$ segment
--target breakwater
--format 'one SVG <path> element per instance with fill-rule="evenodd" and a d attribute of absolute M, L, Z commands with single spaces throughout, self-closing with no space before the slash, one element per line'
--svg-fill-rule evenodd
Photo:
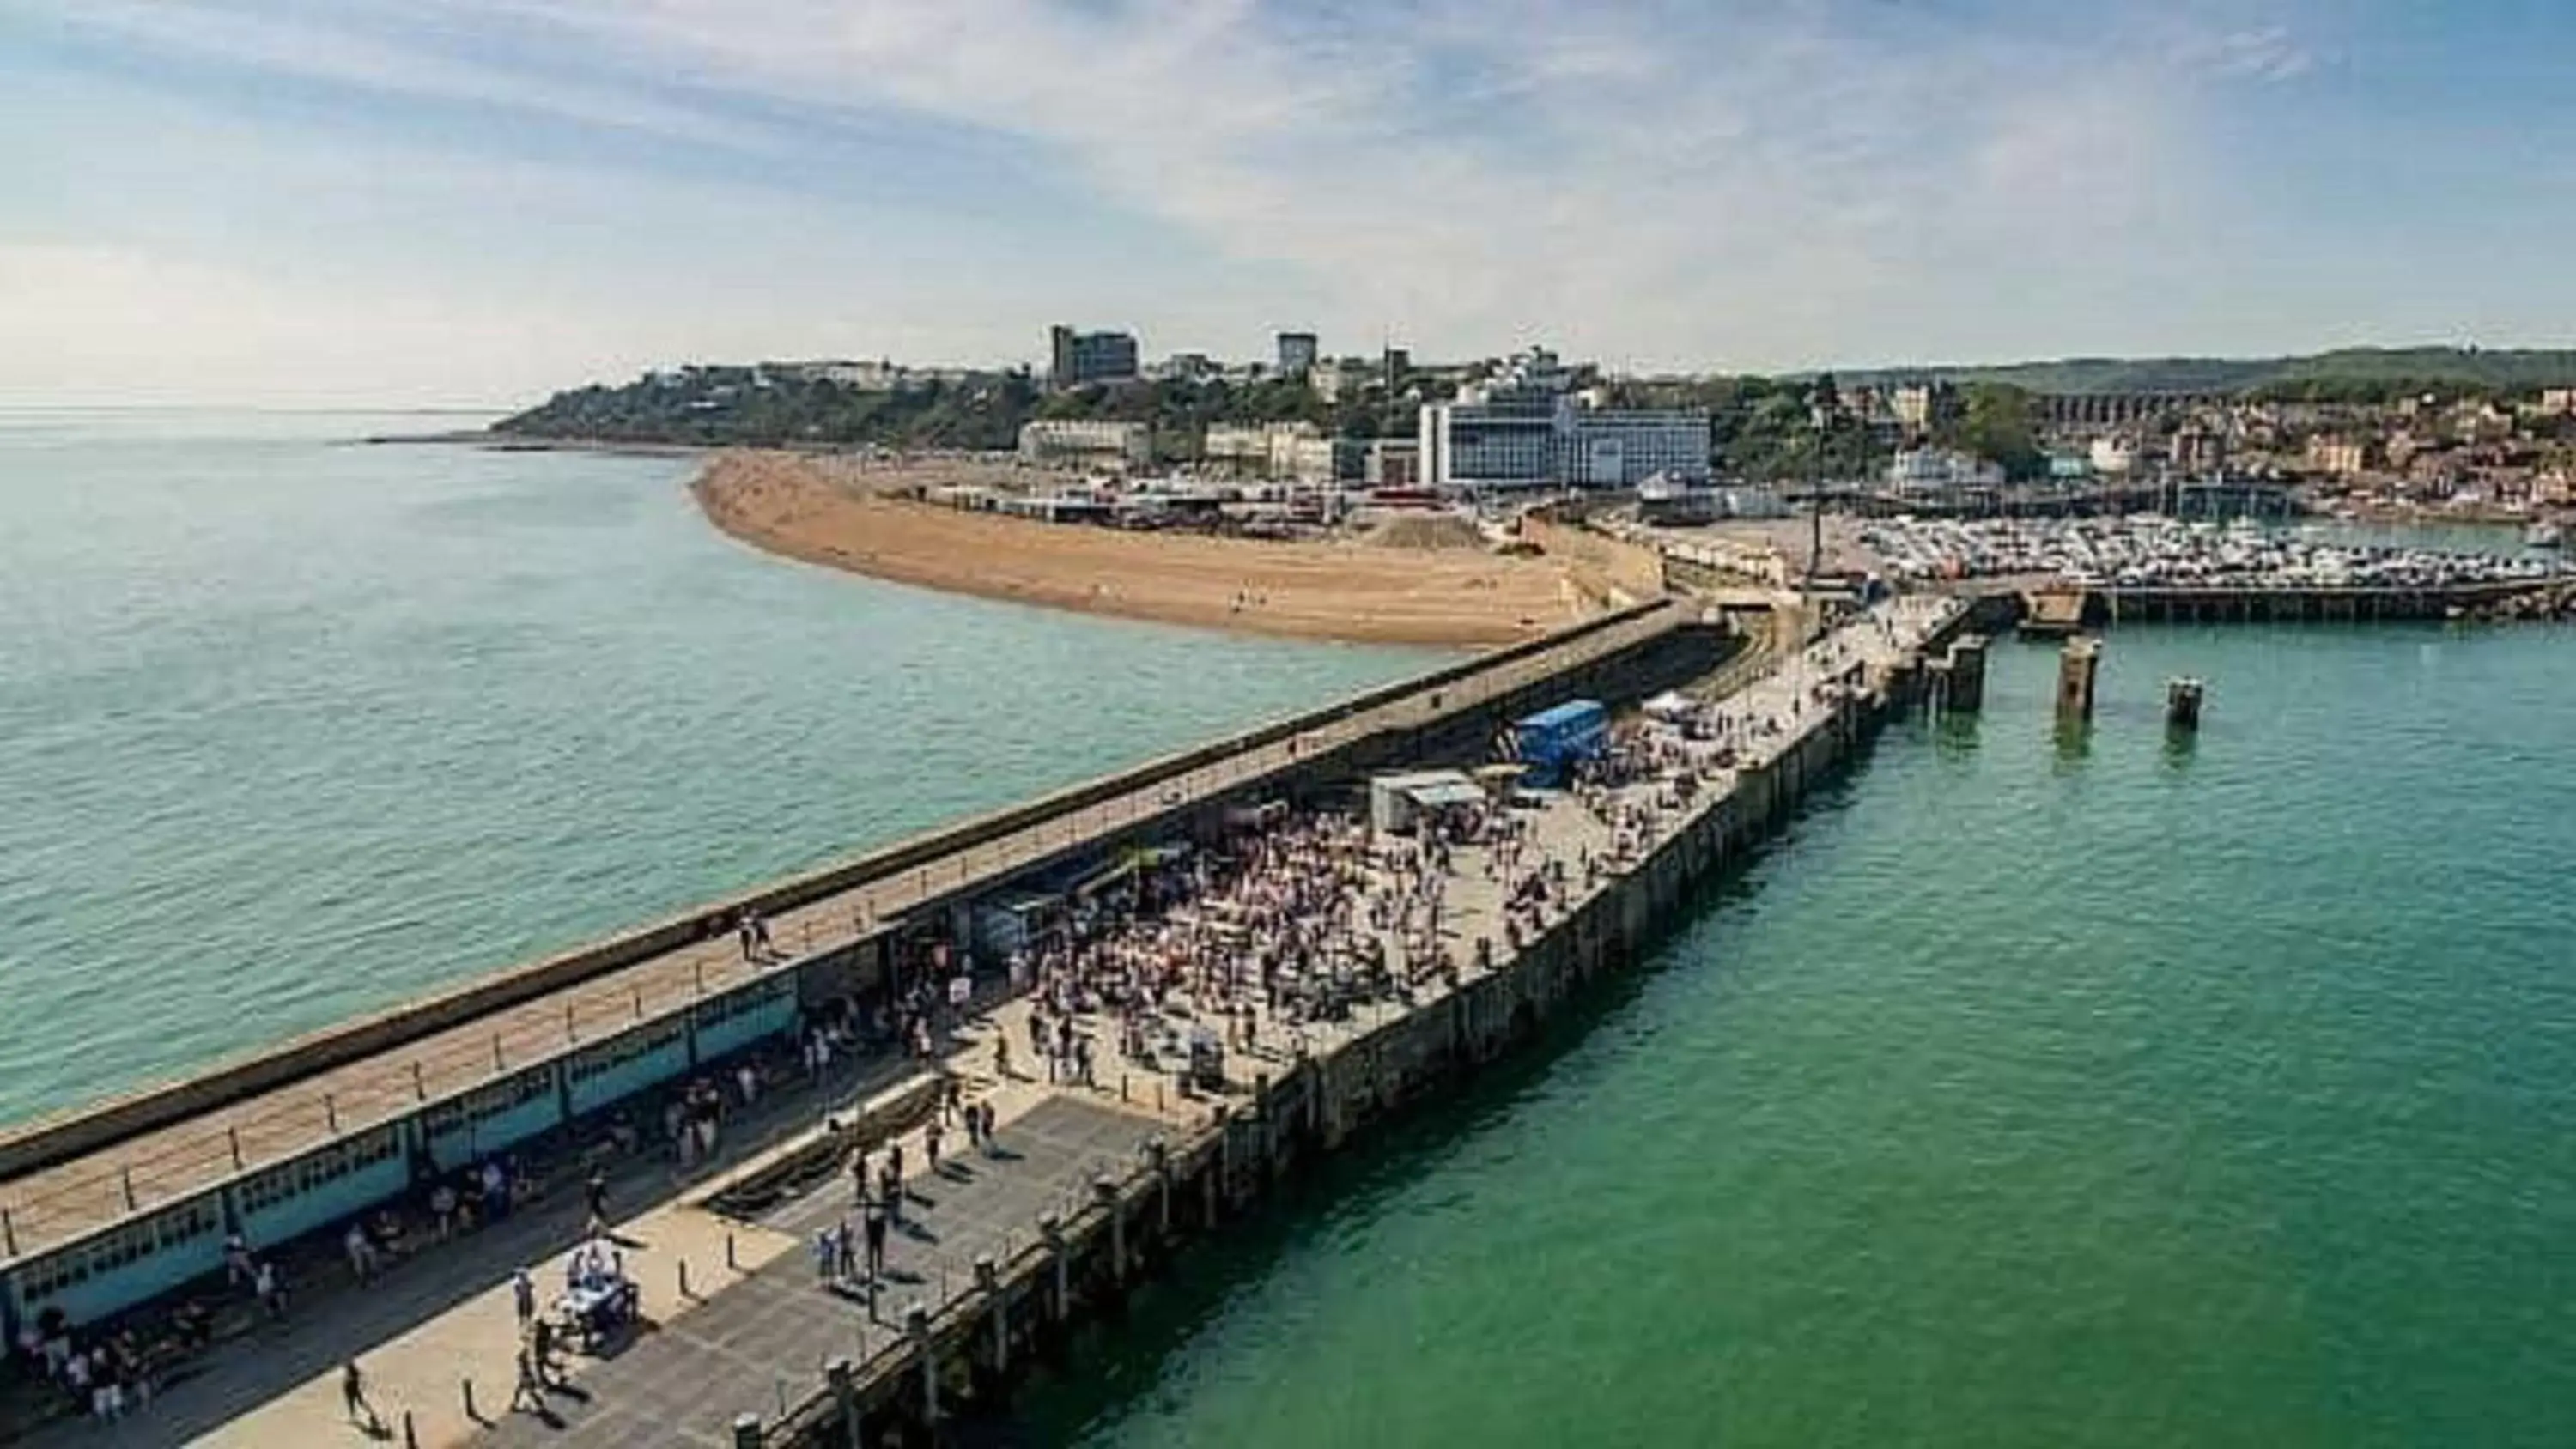
<path fill-rule="evenodd" d="M 1418 1001 L 1360 1021 L 1183 1120 L 1166 1125 L 1086 1181 L 952 1283 L 891 1310 L 901 1332 L 877 1340 L 871 1353 L 830 1361 L 784 1413 L 743 1417 L 737 1442 L 782 1444 L 920 1441 L 961 1408 L 997 1404 L 1023 1368 L 1081 1320 L 1112 1309 L 1131 1285 L 1304 1164 L 1528 1039 L 1602 977 L 1633 965 L 1700 885 L 1747 857 L 1815 787 L 1851 760 L 1882 722 L 1922 697 L 1928 659 L 1964 626 L 1964 610 L 1947 605 L 1892 607 L 1834 635 L 1747 691 L 1769 696 L 1763 715 L 1795 722 L 1754 757 L 1742 760 L 1714 787 L 1660 823 L 1651 841 L 1568 900 L 1539 933 L 1485 967 L 1440 978 Z"/>
<path fill-rule="evenodd" d="M 323 1032 L 180 1082 L 25 1126 L 0 1137 L 0 1312 L 12 1327 L 53 1310 L 92 1323 L 220 1273 L 223 1238 L 237 1232 L 263 1248 L 306 1237 L 413 1191 L 465 1162 L 566 1137 L 596 1136 L 607 1110 L 640 1101 L 691 1073 L 794 1034 L 802 1012 L 832 1000 L 886 995 L 928 932 L 965 944 L 973 901 L 1015 880 L 1211 820 L 1251 792 L 1293 792 L 1385 762 L 1488 741 L 1497 721 L 1579 691 L 1619 697 L 1716 666 L 1733 637 L 1678 606 L 1655 601 L 942 830 L 580 950 Z M 775 949 L 737 951 L 729 926 L 746 910 L 770 923 Z"/>

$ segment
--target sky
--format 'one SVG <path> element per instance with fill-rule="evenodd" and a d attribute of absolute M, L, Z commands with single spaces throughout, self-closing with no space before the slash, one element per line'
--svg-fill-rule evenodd
<path fill-rule="evenodd" d="M 1275 329 L 1319 330 L 1328 353 L 1485 357 L 1539 340 L 1621 370 L 1765 370 L 2092 355 L 2269 354 L 2352 344 L 2567 345 L 2576 338 L 2576 0 L 1105 0 L 0 0 L 0 402 L 503 406 L 681 361 L 838 357 L 991 365 L 1040 358 L 1049 322 L 1136 329 L 1147 351 L 1262 356 Z"/>

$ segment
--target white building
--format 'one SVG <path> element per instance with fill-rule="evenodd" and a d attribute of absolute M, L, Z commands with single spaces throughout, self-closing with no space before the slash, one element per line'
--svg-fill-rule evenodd
<path fill-rule="evenodd" d="M 1452 403 L 1424 405 L 1418 417 L 1419 474 L 1424 485 L 1445 490 L 1547 486 L 1630 487 L 1660 473 L 1681 484 L 1705 483 L 1710 477 L 1709 415 L 1703 410 L 1622 410 L 1596 406 L 1598 395 L 1579 398 L 1572 392 L 1571 374 L 1550 351 L 1535 349 L 1514 358 L 1501 376 L 1481 386 L 1463 388 Z"/>
<path fill-rule="evenodd" d="M 1898 451 L 1889 464 L 1886 480 L 1891 491 L 1901 494 L 1936 493 L 1963 489 L 2000 487 L 2006 478 L 2001 465 L 1952 449 L 1921 448 Z"/>
<path fill-rule="evenodd" d="M 1151 460 L 1151 429 L 1145 423 L 1071 419 L 1040 419 L 1023 424 L 1018 437 L 1018 453 L 1026 461 L 1043 462 L 1065 459 L 1113 460 L 1142 465 Z"/>
<path fill-rule="evenodd" d="M 2126 438 L 2115 436 L 2106 436 L 2094 439 L 2089 446 L 2087 458 L 2093 473 L 2108 477 L 2123 477 L 2135 470 L 2137 459 L 2136 446 Z"/>
<path fill-rule="evenodd" d="M 1320 430 L 1310 422 L 1296 421 L 1257 425 L 1213 424 L 1206 429 L 1201 454 L 1206 461 L 1227 463 L 1239 472 L 1267 478 L 1297 477 L 1303 448 L 1324 438 Z"/>

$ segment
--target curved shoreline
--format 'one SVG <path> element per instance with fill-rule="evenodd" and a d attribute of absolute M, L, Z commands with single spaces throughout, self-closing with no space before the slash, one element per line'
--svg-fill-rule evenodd
<path fill-rule="evenodd" d="M 915 586 L 1093 614 L 1280 636 L 1387 644 L 1486 647 L 1528 639 L 1593 612 L 1567 567 L 1550 560 L 1504 557 L 1476 550 L 1411 550 L 1357 542 L 1271 543 L 1191 535 L 1134 533 L 965 512 L 887 495 L 855 471 L 837 473 L 823 460 L 778 453 L 727 452 L 712 459 L 691 484 L 691 493 L 712 525 L 743 543 L 791 559 Z"/>

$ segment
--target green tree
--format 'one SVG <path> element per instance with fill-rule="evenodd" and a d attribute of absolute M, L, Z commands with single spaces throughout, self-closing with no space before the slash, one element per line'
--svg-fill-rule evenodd
<path fill-rule="evenodd" d="M 2026 479 L 2038 476 L 2045 468 L 2045 458 L 2039 449 L 2031 393 L 2007 384 L 1977 383 L 1968 387 L 1955 438 L 1946 441 L 2002 466 L 2009 478 Z"/>

